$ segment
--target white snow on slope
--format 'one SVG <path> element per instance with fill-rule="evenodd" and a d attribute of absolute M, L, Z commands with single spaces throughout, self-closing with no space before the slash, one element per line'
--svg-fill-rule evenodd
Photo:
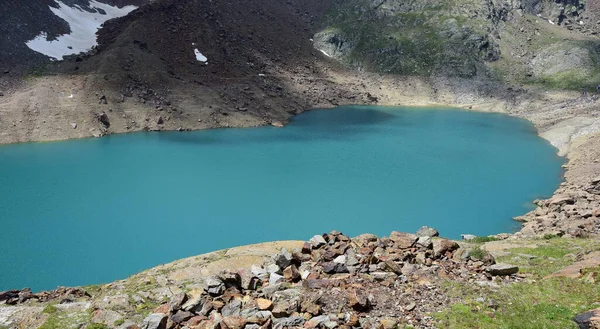
<path fill-rule="evenodd" d="M 122 8 L 114 7 L 94 0 L 90 0 L 90 6 L 95 12 L 89 12 L 76 5 L 71 7 L 58 0 L 54 0 L 60 8 L 49 7 L 52 12 L 57 16 L 65 20 L 70 25 L 71 33 L 59 36 L 56 40 L 50 41 L 47 40 L 47 33 L 43 32 L 35 38 L 25 43 L 29 48 L 57 60 L 61 60 L 66 55 L 76 54 L 89 51 L 93 46 L 97 45 L 96 33 L 103 23 L 110 19 L 124 16 L 138 7 L 134 6 L 126 6 Z M 103 9 L 106 14 L 101 13 Z"/>

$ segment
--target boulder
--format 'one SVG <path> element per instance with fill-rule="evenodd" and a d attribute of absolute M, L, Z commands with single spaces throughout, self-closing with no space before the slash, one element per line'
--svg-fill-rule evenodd
<path fill-rule="evenodd" d="M 239 316 L 226 316 L 222 319 L 222 323 L 225 324 L 226 328 L 233 329 L 242 329 L 245 327 L 246 321 L 245 319 Z"/>
<path fill-rule="evenodd" d="M 401 249 L 407 249 L 412 247 L 417 240 L 417 236 L 413 234 L 407 233 L 398 232 L 394 231 L 390 235 L 389 239 L 394 242 L 395 247 Z"/>
<path fill-rule="evenodd" d="M 435 239 L 433 242 L 433 247 L 434 257 L 437 258 L 444 255 L 447 252 L 451 252 L 458 249 L 459 247 L 458 243 L 455 243 L 457 242 L 446 239 Z"/>
<path fill-rule="evenodd" d="M 488 267 L 486 269 L 487 272 L 494 276 L 502 276 L 507 275 L 516 274 L 519 270 L 518 266 L 508 264 L 504 264 L 500 263 L 499 264 L 495 264 Z"/>
<path fill-rule="evenodd" d="M 423 236 L 418 238 L 416 244 L 421 246 L 425 248 L 430 248 L 432 245 L 432 241 L 431 237 L 425 236 Z"/>
<path fill-rule="evenodd" d="M 314 250 L 322 246 L 327 244 L 326 240 L 324 239 L 322 235 L 314 235 L 309 241 L 309 242 Z"/>
<path fill-rule="evenodd" d="M 327 262 L 322 265 L 323 266 L 323 270 L 324 272 L 329 274 L 342 273 L 348 273 L 348 269 L 346 265 L 344 264 L 338 263 L 331 261 L 333 262 Z"/>
<path fill-rule="evenodd" d="M 239 300 L 233 300 L 227 304 L 221 309 L 221 313 L 224 317 L 233 316 L 239 316 L 241 311 L 242 306 L 242 302 Z"/>
<path fill-rule="evenodd" d="M 284 327 L 288 327 L 301 326 L 305 323 L 305 319 L 301 316 L 292 316 L 290 317 L 278 318 L 274 319 L 273 324 L 274 322 L 275 327 L 281 328 Z"/>
<path fill-rule="evenodd" d="M 280 252 L 274 257 L 275 264 L 282 270 L 286 268 L 290 265 L 291 265 L 292 259 L 292 255 L 287 249 L 283 248 L 282 248 Z"/>
<path fill-rule="evenodd" d="M 357 311 L 368 311 L 370 308 L 371 304 L 369 299 L 364 291 L 360 290 L 351 290 L 348 294 L 348 306 Z"/>
<path fill-rule="evenodd" d="M 434 228 L 432 228 L 427 226 L 423 226 L 416 232 L 416 236 L 419 237 L 435 237 L 439 236 L 439 232 Z"/>
<path fill-rule="evenodd" d="M 580 314 L 574 317 L 573 321 L 574 320 L 577 324 L 580 329 L 600 329 L 600 307 Z"/>
<path fill-rule="evenodd" d="M 169 303 L 170 311 L 174 311 L 180 309 L 184 303 L 188 300 L 188 296 L 184 293 L 182 292 L 172 297 Z"/>
<path fill-rule="evenodd" d="M 276 273 L 271 273 L 270 277 L 269 278 L 269 283 L 270 285 L 274 285 L 278 283 L 283 281 L 284 279 L 284 277 L 283 276 Z"/>
<path fill-rule="evenodd" d="M 169 319 L 175 323 L 181 323 L 187 320 L 192 318 L 194 315 L 193 313 L 186 311 L 179 310 Z"/>
<path fill-rule="evenodd" d="M 166 329 L 167 323 L 167 315 L 162 313 L 152 313 L 145 318 L 141 326 L 141 329 Z"/>
<path fill-rule="evenodd" d="M 226 288 L 225 284 L 217 277 L 212 276 L 214 277 L 208 277 L 205 282 L 205 288 L 206 292 L 213 296 L 218 296 L 224 293 L 224 292 Z"/>
<path fill-rule="evenodd" d="M 286 281 L 293 282 L 298 281 L 300 278 L 300 274 L 298 271 L 297 267 L 295 265 L 291 265 L 287 267 L 286 267 L 283 272 L 283 275 Z"/>
<path fill-rule="evenodd" d="M 222 281 L 226 288 L 233 287 L 240 288 L 241 286 L 241 277 L 239 273 L 231 271 L 222 271 L 218 276 L 218 278 Z"/>
<path fill-rule="evenodd" d="M 271 309 L 273 304 L 270 300 L 262 298 L 257 298 L 255 301 L 258 308 L 258 309 L 263 310 L 269 310 Z"/>

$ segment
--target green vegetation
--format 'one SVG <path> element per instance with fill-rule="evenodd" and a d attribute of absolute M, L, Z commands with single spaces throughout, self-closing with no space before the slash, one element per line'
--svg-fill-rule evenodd
<path fill-rule="evenodd" d="M 49 314 L 55 314 L 58 310 L 55 305 L 51 304 L 49 304 L 43 309 L 42 313 Z"/>
<path fill-rule="evenodd" d="M 105 324 L 97 323 L 91 323 L 86 326 L 86 329 L 110 329 Z M 116 322 L 115 325 L 117 325 Z"/>
<path fill-rule="evenodd" d="M 119 319 L 115 321 L 114 320 L 114 325 L 117 326 L 123 325 L 122 324 L 126 321 L 123 319 Z"/>
<path fill-rule="evenodd" d="M 475 247 L 469 251 L 469 256 L 474 259 L 478 259 L 480 260 L 484 258 L 486 253 L 478 246 L 476 247 Z"/>
<path fill-rule="evenodd" d="M 495 241 L 498 241 L 499 239 L 495 237 L 482 236 L 478 236 L 473 239 L 469 241 L 471 242 L 478 243 L 483 243 Z"/>
<path fill-rule="evenodd" d="M 59 311 L 50 315 L 42 325 L 37 329 L 76 329 L 81 328 L 83 324 L 87 323 L 89 320 L 89 314 L 85 313 L 70 313 Z"/>
<path fill-rule="evenodd" d="M 600 250 L 600 241 L 592 239 L 570 239 L 562 238 L 546 240 L 541 239 L 532 241 L 536 246 L 509 249 L 510 255 L 498 258 L 498 262 L 508 262 L 519 266 L 521 274 L 527 277 L 526 281 L 496 288 L 482 287 L 466 284 L 448 283 L 447 290 L 449 295 L 460 301 L 444 312 L 436 315 L 441 327 L 456 328 L 521 328 L 525 329 L 558 328 L 578 328 L 572 319 L 575 315 L 590 309 L 600 307 L 600 303 L 597 298 L 600 294 L 600 285 L 583 279 L 559 278 L 543 278 L 546 276 L 572 263 L 576 258 L 575 254 Z M 600 268 L 587 269 L 584 273 L 600 273 Z M 522 257 L 525 253 L 529 257 Z"/>

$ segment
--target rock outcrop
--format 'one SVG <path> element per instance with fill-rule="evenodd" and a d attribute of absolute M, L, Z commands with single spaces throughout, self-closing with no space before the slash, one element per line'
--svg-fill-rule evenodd
<path fill-rule="evenodd" d="M 516 236 L 534 236 L 549 235 L 579 237 L 597 234 L 600 233 L 600 196 L 597 191 L 600 191 L 600 179 L 594 179 L 586 186 L 578 186 L 570 185 L 561 187 L 550 199 L 535 201 L 536 209 L 522 216 L 516 217 L 516 220 L 524 222 L 524 227 Z"/>

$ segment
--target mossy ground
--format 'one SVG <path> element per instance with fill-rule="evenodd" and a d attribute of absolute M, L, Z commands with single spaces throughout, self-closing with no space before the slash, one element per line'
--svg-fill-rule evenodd
<path fill-rule="evenodd" d="M 527 278 L 524 282 L 507 285 L 496 289 L 469 284 L 448 283 L 448 293 L 461 300 L 446 311 L 436 315 L 442 327 L 455 328 L 549 328 L 578 328 L 571 319 L 577 314 L 600 306 L 600 285 L 583 279 L 559 278 L 543 278 L 546 276 L 574 262 L 578 256 L 600 249 L 600 241 L 596 239 L 567 239 L 563 238 L 549 239 L 542 239 L 530 241 L 538 247 L 525 247 L 510 249 L 508 255 L 496 258 L 500 262 L 506 262 L 520 266 L 520 274 Z M 594 271 L 599 269 L 588 269 Z"/>

